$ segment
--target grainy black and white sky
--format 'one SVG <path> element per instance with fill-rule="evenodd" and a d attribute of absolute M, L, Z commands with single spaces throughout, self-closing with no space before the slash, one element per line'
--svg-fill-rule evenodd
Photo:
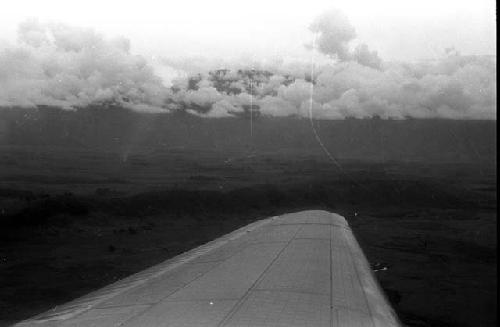
<path fill-rule="evenodd" d="M 138 110 L 163 111 L 167 102 L 194 104 L 211 109 L 207 116 L 228 116 L 250 100 L 242 79 L 232 85 L 242 91 L 237 97 L 219 92 L 209 80 L 202 80 L 196 93 L 184 87 L 184 92 L 172 94 L 168 88 L 181 78 L 200 71 L 256 63 L 276 74 L 257 94 L 262 113 L 276 116 L 301 115 L 310 99 L 307 75 L 313 55 L 317 66 L 317 82 L 314 98 L 315 111 L 320 118 L 368 117 L 372 116 L 429 118 L 496 119 L 496 9 L 494 0 L 429 0 L 413 1 L 391 0 L 330 0 L 278 1 L 190 0 L 163 1 L 145 0 L 83 0 L 79 1 L 51 0 L 18 0 L 3 2 L 0 12 L 0 106 L 22 106 L 53 105 L 70 108 L 111 100 Z M 295 76 L 294 84 L 285 85 L 279 74 Z M 316 55 L 309 49 L 315 37 Z"/>
<path fill-rule="evenodd" d="M 269 0 L 236 1 L 228 0 L 184 0 L 180 1 L 130 0 L 109 1 L 93 0 L 66 1 L 62 0 L 16 0 L 3 3 L 0 13 L 0 38 L 14 40 L 18 23 L 30 18 L 37 18 L 43 21 L 53 21 L 85 27 L 91 27 L 102 33 L 125 36 L 131 40 L 135 52 L 143 54 L 174 56 L 202 55 L 207 56 L 236 56 L 241 54 L 261 57 L 302 55 L 304 50 L 301 44 L 309 38 L 307 28 L 316 15 L 333 7 L 342 10 L 356 28 L 359 40 L 377 50 L 380 56 L 387 60 L 408 60 L 431 59 L 440 55 L 444 47 L 454 47 L 463 54 L 495 55 L 495 0 L 423 0 L 419 1 L 383 0 L 376 1 L 356 0 L 307 0 L 303 1 Z"/>

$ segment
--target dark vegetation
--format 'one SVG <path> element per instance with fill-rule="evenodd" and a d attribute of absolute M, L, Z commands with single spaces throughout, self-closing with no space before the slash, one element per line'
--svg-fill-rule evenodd
<path fill-rule="evenodd" d="M 248 122 L 243 119 L 223 120 L 200 120 L 193 117 L 144 115 L 126 112 L 109 111 L 61 112 L 49 108 L 37 111 L 0 111 L 0 325 L 5 325 L 38 313 L 197 246 L 257 219 L 304 209 L 321 208 L 346 215 L 389 299 L 405 324 L 412 326 L 496 326 L 496 285 L 496 162 L 495 122 L 354 120 L 341 122 L 315 122 L 325 145 L 339 160 L 339 167 L 325 156 L 313 138 L 308 121 L 289 119 L 260 119 L 255 122 L 253 137 L 249 135 Z"/>

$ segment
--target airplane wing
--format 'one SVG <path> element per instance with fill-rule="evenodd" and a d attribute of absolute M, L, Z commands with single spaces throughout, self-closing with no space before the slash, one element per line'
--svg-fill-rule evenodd
<path fill-rule="evenodd" d="M 142 327 L 153 326 L 272 326 L 388 327 L 401 325 L 386 300 L 366 260 L 345 219 L 341 216 L 323 211 L 304 211 L 258 221 L 158 265 L 110 285 L 102 289 L 18 324 L 17 326 L 105 326 Z"/>

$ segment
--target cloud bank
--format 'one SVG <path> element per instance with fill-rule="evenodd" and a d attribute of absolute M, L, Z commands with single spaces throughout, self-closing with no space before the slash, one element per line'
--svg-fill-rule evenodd
<path fill-rule="evenodd" d="M 293 116 L 301 118 L 335 119 L 380 117 L 386 119 L 428 118 L 463 119 L 496 119 L 496 57 L 478 56 L 462 56 L 454 49 L 446 49 L 440 59 L 420 63 L 384 62 L 367 45 L 357 42 L 355 29 L 343 14 L 334 10 L 320 16 L 309 26 L 317 41 L 310 47 L 315 54 L 314 75 L 311 75 L 311 59 L 297 60 L 282 59 L 263 61 L 248 60 L 231 61 L 196 58 L 181 60 L 163 58 L 160 63 L 153 64 L 142 57 L 131 54 L 129 40 L 122 38 L 107 38 L 91 30 L 56 24 L 42 24 L 36 21 L 29 21 L 19 26 L 18 45 L 0 47 L 0 107 L 34 107 L 42 105 L 56 106 L 68 109 L 113 105 L 146 112 L 164 112 L 181 111 L 206 118 L 262 116 Z"/>
<path fill-rule="evenodd" d="M 496 62 L 492 58 L 486 57 L 451 55 L 436 61 L 416 64 L 400 63 L 385 63 L 383 68 L 379 69 L 364 65 L 357 61 L 348 61 L 318 66 L 313 81 L 305 63 L 302 75 L 297 68 L 294 74 L 282 74 L 282 68 L 276 71 L 262 70 L 241 70 L 235 71 L 221 70 L 188 78 L 188 82 L 180 83 L 173 96 L 182 108 L 189 108 L 206 116 L 221 117 L 248 113 L 249 96 L 261 115 L 309 117 L 311 111 L 314 118 L 323 119 L 367 118 L 375 116 L 386 119 L 427 118 L 462 119 L 496 119 L 496 79 L 495 74 Z M 311 104 L 312 91 L 312 111 L 308 110 Z"/>
<path fill-rule="evenodd" d="M 90 29 L 77 28 L 61 24 L 42 24 L 35 20 L 29 20 L 18 27 L 18 45 L 0 49 L 0 106 L 13 106 L 32 107 L 41 105 L 56 106 L 67 108 L 83 107 L 95 104 L 104 105 L 114 103 L 124 107 L 138 110 L 155 111 L 160 110 L 168 93 L 161 80 L 143 58 L 131 54 L 129 40 L 122 38 L 108 39 Z"/>

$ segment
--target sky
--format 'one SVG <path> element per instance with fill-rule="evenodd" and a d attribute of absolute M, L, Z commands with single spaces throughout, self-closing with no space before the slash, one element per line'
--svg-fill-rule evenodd
<path fill-rule="evenodd" d="M 303 44 L 310 42 L 311 36 L 308 27 L 315 17 L 323 11 L 333 8 L 341 10 L 356 28 L 357 40 L 366 44 L 385 60 L 400 61 L 415 61 L 425 59 L 433 59 L 442 55 L 445 48 L 453 47 L 463 54 L 492 55 L 496 53 L 495 4 L 494 0 L 429 0 L 413 1 L 391 0 L 368 1 L 354 0 L 311 0 L 301 1 L 279 0 L 275 1 L 267 0 L 238 1 L 232 0 L 184 0 L 180 1 L 126 0 L 113 1 L 93 0 L 70 1 L 60 0 L 18 0 L 5 2 L 0 8 L 0 42 L 15 42 L 18 24 L 31 18 L 36 18 L 43 22 L 59 22 L 76 26 L 89 27 L 107 36 L 123 36 L 131 40 L 133 52 L 144 56 L 177 58 L 199 56 L 221 58 L 233 58 L 248 56 L 258 59 L 280 57 L 295 57 L 308 56 Z"/>
<path fill-rule="evenodd" d="M 0 8 L 0 107 L 34 107 L 46 105 L 72 110 L 96 104 L 112 104 L 143 112 L 167 112 L 182 110 L 204 117 L 218 118 L 243 114 L 247 105 L 256 104 L 263 115 L 336 119 L 373 117 L 396 118 L 496 119 L 496 38 L 495 3 L 491 0 L 423 0 L 419 1 L 385 0 L 374 1 L 340 0 L 273 1 L 269 0 L 237 1 L 233 0 L 119 1 L 90 0 L 80 1 L 47 0 L 43 1 L 16 0 Z M 249 68 L 263 69 L 271 76 L 245 75 Z M 216 76 L 208 71 L 221 68 L 231 69 Z"/>

